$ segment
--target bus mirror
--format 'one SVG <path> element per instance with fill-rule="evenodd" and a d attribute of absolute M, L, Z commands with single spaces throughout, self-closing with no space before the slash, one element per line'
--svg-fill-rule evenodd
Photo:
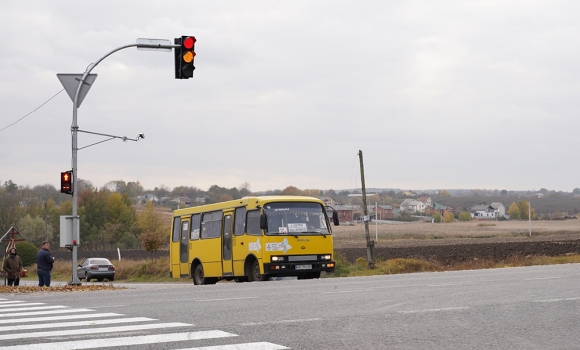
<path fill-rule="evenodd" d="M 260 219 L 260 229 L 266 229 L 266 231 L 268 227 L 267 222 L 267 215 L 265 214 L 261 214 Z"/>
<path fill-rule="evenodd" d="M 335 211 L 333 211 L 332 217 L 334 225 L 337 226 L 339 226 L 339 220 L 338 213 Z"/>

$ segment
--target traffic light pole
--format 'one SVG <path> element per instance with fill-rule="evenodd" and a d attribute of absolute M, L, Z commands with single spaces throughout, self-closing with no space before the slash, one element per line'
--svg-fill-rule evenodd
<path fill-rule="evenodd" d="M 90 64 L 87 68 L 79 82 L 73 102 L 73 119 L 71 128 L 72 138 L 72 169 L 73 181 L 72 216 L 73 222 L 72 243 L 72 276 L 69 285 L 80 285 L 81 283 L 76 273 L 77 265 L 77 249 L 80 234 L 79 229 L 79 218 L 77 209 L 78 201 L 78 192 L 77 151 L 79 150 L 77 140 L 77 136 L 79 129 L 77 122 L 77 113 L 79 96 L 81 88 L 90 72 L 102 61 L 107 57 L 116 52 L 126 48 L 133 47 L 155 50 L 157 49 L 164 50 L 180 47 L 180 45 L 171 44 L 149 43 L 140 43 L 138 38 L 138 43 L 125 45 L 111 51 L 102 57 L 95 63 Z"/>

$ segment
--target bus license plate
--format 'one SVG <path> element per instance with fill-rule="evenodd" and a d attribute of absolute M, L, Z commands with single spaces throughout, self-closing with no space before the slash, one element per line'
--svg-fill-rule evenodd
<path fill-rule="evenodd" d="M 295 269 L 298 270 L 305 270 L 312 269 L 312 265 L 296 265 Z"/>

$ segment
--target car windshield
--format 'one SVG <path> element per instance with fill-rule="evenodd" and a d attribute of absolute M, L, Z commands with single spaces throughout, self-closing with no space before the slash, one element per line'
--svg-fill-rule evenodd
<path fill-rule="evenodd" d="M 285 203 L 270 203 L 264 206 L 264 212 L 267 216 L 268 227 L 266 233 L 272 235 L 303 235 L 330 234 L 327 224 L 326 216 L 322 205 L 317 203 L 303 203 L 287 202 Z"/>
<path fill-rule="evenodd" d="M 89 262 L 89 264 L 94 265 L 112 265 L 110 261 L 106 259 L 90 259 Z"/>

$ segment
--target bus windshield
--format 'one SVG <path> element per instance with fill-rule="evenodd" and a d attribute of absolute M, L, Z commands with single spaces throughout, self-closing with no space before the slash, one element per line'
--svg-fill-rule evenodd
<path fill-rule="evenodd" d="M 327 224 L 327 220 L 323 208 L 320 204 L 315 203 L 284 202 L 286 203 L 269 203 L 264 206 L 264 212 L 267 216 L 268 227 L 265 234 L 274 235 L 317 235 L 321 234 L 325 235 L 330 234 Z"/>

